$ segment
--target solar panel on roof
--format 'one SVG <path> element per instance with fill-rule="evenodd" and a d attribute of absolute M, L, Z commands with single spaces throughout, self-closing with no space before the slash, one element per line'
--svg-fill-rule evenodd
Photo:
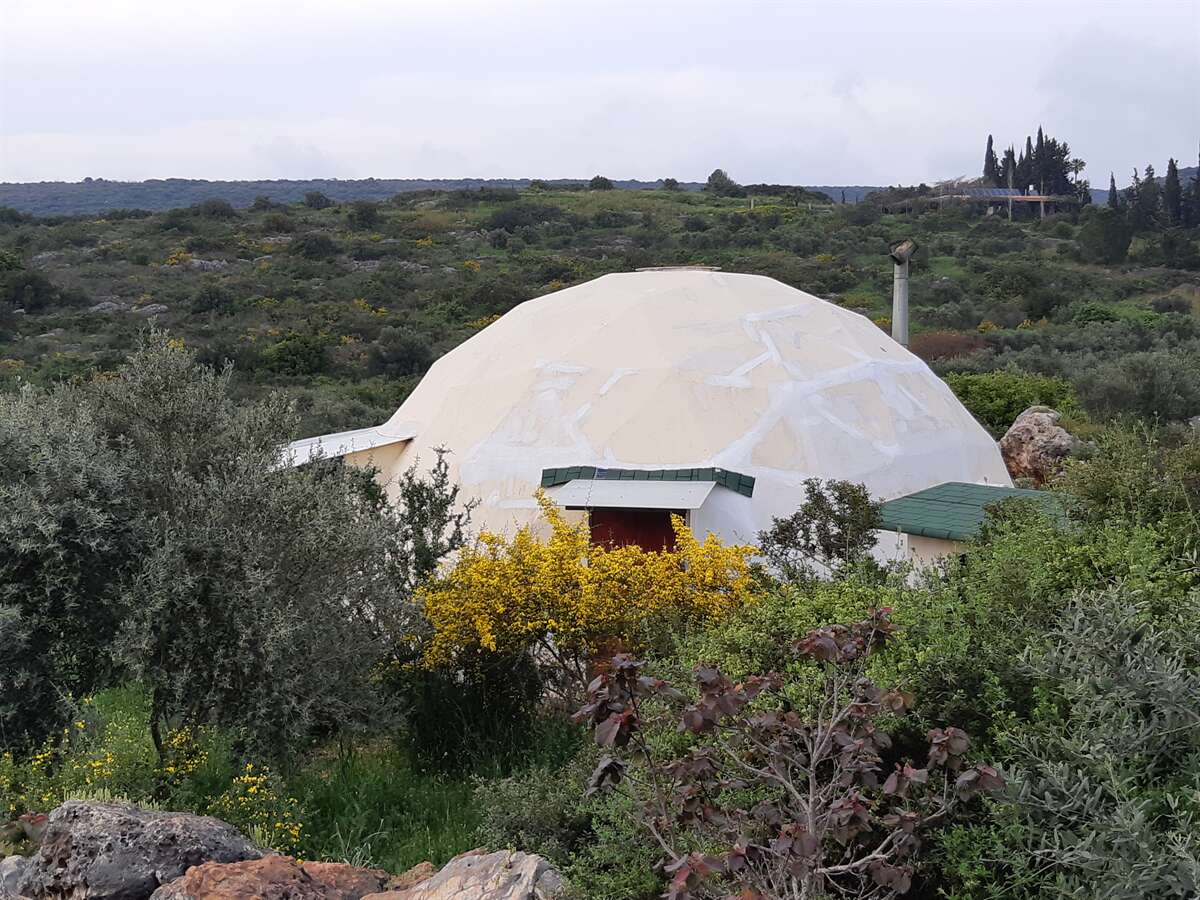
<path fill-rule="evenodd" d="M 962 192 L 965 196 L 979 198 L 1006 198 L 1012 196 L 1020 196 L 1020 191 L 1014 188 L 987 188 L 971 187 L 969 188 L 963 188 Z"/>

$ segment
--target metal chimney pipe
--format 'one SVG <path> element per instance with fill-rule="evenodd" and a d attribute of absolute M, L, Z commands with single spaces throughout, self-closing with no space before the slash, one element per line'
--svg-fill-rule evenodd
<path fill-rule="evenodd" d="M 906 239 L 890 245 L 890 257 L 894 264 L 892 324 L 892 338 L 906 348 L 909 342 L 908 326 L 909 290 L 909 260 L 917 248 L 916 242 L 911 239 Z"/>

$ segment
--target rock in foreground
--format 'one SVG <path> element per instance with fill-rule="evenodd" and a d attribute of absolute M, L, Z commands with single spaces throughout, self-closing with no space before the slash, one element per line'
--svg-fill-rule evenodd
<path fill-rule="evenodd" d="M 454 858 L 436 874 L 411 888 L 368 895 L 362 900 L 551 900 L 562 890 L 563 880 L 557 871 L 542 857 L 521 852 L 503 851 L 491 853 L 477 849 Z"/>
<path fill-rule="evenodd" d="M 155 891 L 151 900 L 291 900 L 358 900 L 367 894 L 378 892 L 389 885 L 390 876 L 382 870 L 367 870 L 340 863 L 308 862 L 301 864 L 287 856 L 268 856 L 261 859 L 230 863 L 206 863 L 190 869 L 185 875 Z"/>
<path fill-rule="evenodd" d="M 24 871 L 28 864 L 27 860 L 24 856 L 15 855 L 0 859 L 0 900 L 17 897 L 18 884 Z"/>
<path fill-rule="evenodd" d="M 235 862 L 263 857 L 262 852 L 232 826 L 217 819 L 181 813 L 152 811 L 126 805 L 69 801 L 52 812 L 39 849 L 23 869 L 16 893 L 35 898 L 62 898 L 72 900 L 146 900 L 158 888 L 182 876 L 190 867 L 209 862 Z"/>

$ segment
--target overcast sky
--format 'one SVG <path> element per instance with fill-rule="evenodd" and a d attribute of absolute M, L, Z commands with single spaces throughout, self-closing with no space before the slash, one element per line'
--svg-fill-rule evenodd
<path fill-rule="evenodd" d="M 599 172 L 617 178 L 702 180 L 718 165 L 742 183 L 890 184 L 979 174 L 987 133 L 995 134 L 997 150 L 1043 125 L 1089 163 L 1084 176 L 1104 188 L 1111 169 L 1124 184 L 1131 168 L 1153 162 L 1160 173 L 1169 155 L 1195 166 L 1200 128 L 1200 0 L 1005 0 L 837 2 L 502 0 L 0 0 L 0 181 L 157 178 L 586 177 Z"/>

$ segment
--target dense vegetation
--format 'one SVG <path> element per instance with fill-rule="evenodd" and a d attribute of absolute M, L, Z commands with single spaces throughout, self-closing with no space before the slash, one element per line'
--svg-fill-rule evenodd
<path fill-rule="evenodd" d="M 278 849 L 402 868 L 428 856 L 438 861 L 481 842 L 542 852 L 565 870 L 580 897 L 649 900 L 672 882 L 675 897 L 723 896 L 724 886 L 767 884 L 783 867 L 806 873 L 799 883 L 871 897 L 904 887 L 923 897 L 1191 897 L 1200 881 L 1200 656 L 1200 434 L 1192 427 L 1093 425 L 1094 447 L 1056 482 L 1071 516 L 1052 520 L 1019 503 L 996 510 L 984 535 L 942 571 L 883 571 L 866 556 L 874 502 L 853 485 L 812 483 L 803 508 L 759 537 L 766 558 L 798 561 L 781 576 L 746 569 L 745 550 L 682 541 L 679 560 L 631 551 L 591 551 L 562 523 L 544 546 L 530 535 L 481 545 L 435 577 L 436 564 L 466 540 L 470 526 L 440 465 L 429 478 L 403 477 L 393 506 L 363 474 L 329 462 L 279 469 L 276 449 L 293 425 L 283 399 L 237 400 L 230 374 L 203 366 L 176 340 L 154 333 L 130 361 L 107 374 L 6 395 L 0 411 L 0 811 L 49 809 L 65 797 L 116 797 L 222 815 Z M 644 655 L 615 660 L 585 712 L 605 748 L 644 747 L 634 758 L 602 757 L 545 697 L 578 702 L 581 665 L 600 667 L 615 648 Z M 792 752 L 788 781 L 760 772 L 751 786 L 713 766 L 749 759 L 727 742 L 766 734 Z M 807 776 L 798 746 L 820 734 L 850 741 Z M 823 823 L 818 831 L 791 829 L 759 850 L 754 842 L 800 810 Z M 803 776 L 814 788 L 798 807 L 775 792 Z M 643 837 L 667 821 L 676 823 L 660 844 Z M 455 601 L 471 606 L 469 622 L 449 614 Z M 637 595 L 636 616 L 613 599 Z M 620 706 L 643 689 L 648 706 Z M 674 728 L 669 712 L 680 705 L 684 732 Z"/>
<path fill-rule="evenodd" d="M 217 201 L 165 214 L 46 220 L 4 216 L 0 329 L 0 817 L 52 807 L 66 797 L 118 797 L 223 816 L 277 849 L 398 869 L 484 844 L 538 851 L 564 870 L 576 896 L 607 900 L 725 896 L 771 884 L 767 897 L 907 895 L 961 899 L 1195 897 L 1200 877 L 1200 430 L 1182 420 L 1200 413 L 1200 345 L 1194 228 L 1132 221 L 1127 207 L 1015 223 L 954 209 L 887 217 L 871 202 L 838 209 L 776 186 L 741 186 L 715 176 L 711 191 L 473 190 L 340 205 L 317 193 L 298 205 L 237 210 Z M 860 485 L 810 482 L 804 506 L 758 537 L 772 571 L 749 564 L 748 550 L 680 536 L 675 554 L 594 548 L 547 507 L 548 537 L 473 538 L 469 510 L 442 468 L 401 477 L 390 503 L 367 474 L 325 459 L 301 468 L 280 467 L 279 445 L 299 433 L 369 424 L 389 414 L 433 358 L 527 297 L 609 271 L 686 261 L 772 275 L 887 323 L 887 240 L 903 232 L 921 243 L 913 277 L 914 349 L 932 362 L 986 426 L 1000 432 L 1029 403 L 1056 404 L 1092 441 L 1053 484 L 1069 515 L 1051 519 L 1019 501 L 994 510 L 985 532 L 941 570 L 881 569 L 868 554 L 879 509 Z M 1123 262 L 1107 258 L 1114 223 L 1130 237 Z M 596 673 L 578 722 L 567 717 Z"/>
<path fill-rule="evenodd" d="M 372 425 L 390 414 L 431 361 L 524 299 L 614 271 L 684 262 L 766 274 L 870 316 L 886 329 L 890 312 L 889 240 L 906 234 L 920 243 L 912 278 L 912 348 L 939 371 L 975 374 L 1008 369 L 1063 381 L 1087 412 L 1184 418 L 1200 413 L 1199 259 L 1196 228 L 1163 228 L 1157 219 L 1136 228 L 1106 206 L 1017 223 L 956 207 L 912 216 L 883 215 L 874 202 L 835 207 L 797 189 L 728 182 L 706 192 L 530 189 L 406 193 L 386 202 L 336 203 L 318 191 L 287 207 L 264 199 L 243 211 L 217 200 L 162 214 L 118 210 L 101 217 L 34 219 L 10 212 L 0 219 L 0 379 L 45 383 L 118 365 L 152 317 L 210 362 L 235 361 L 246 397 L 279 387 L 298 401 L 303 433 Z M 1024 399 L 1037 399 L 1045 380 L 1016 388 Z"/>

